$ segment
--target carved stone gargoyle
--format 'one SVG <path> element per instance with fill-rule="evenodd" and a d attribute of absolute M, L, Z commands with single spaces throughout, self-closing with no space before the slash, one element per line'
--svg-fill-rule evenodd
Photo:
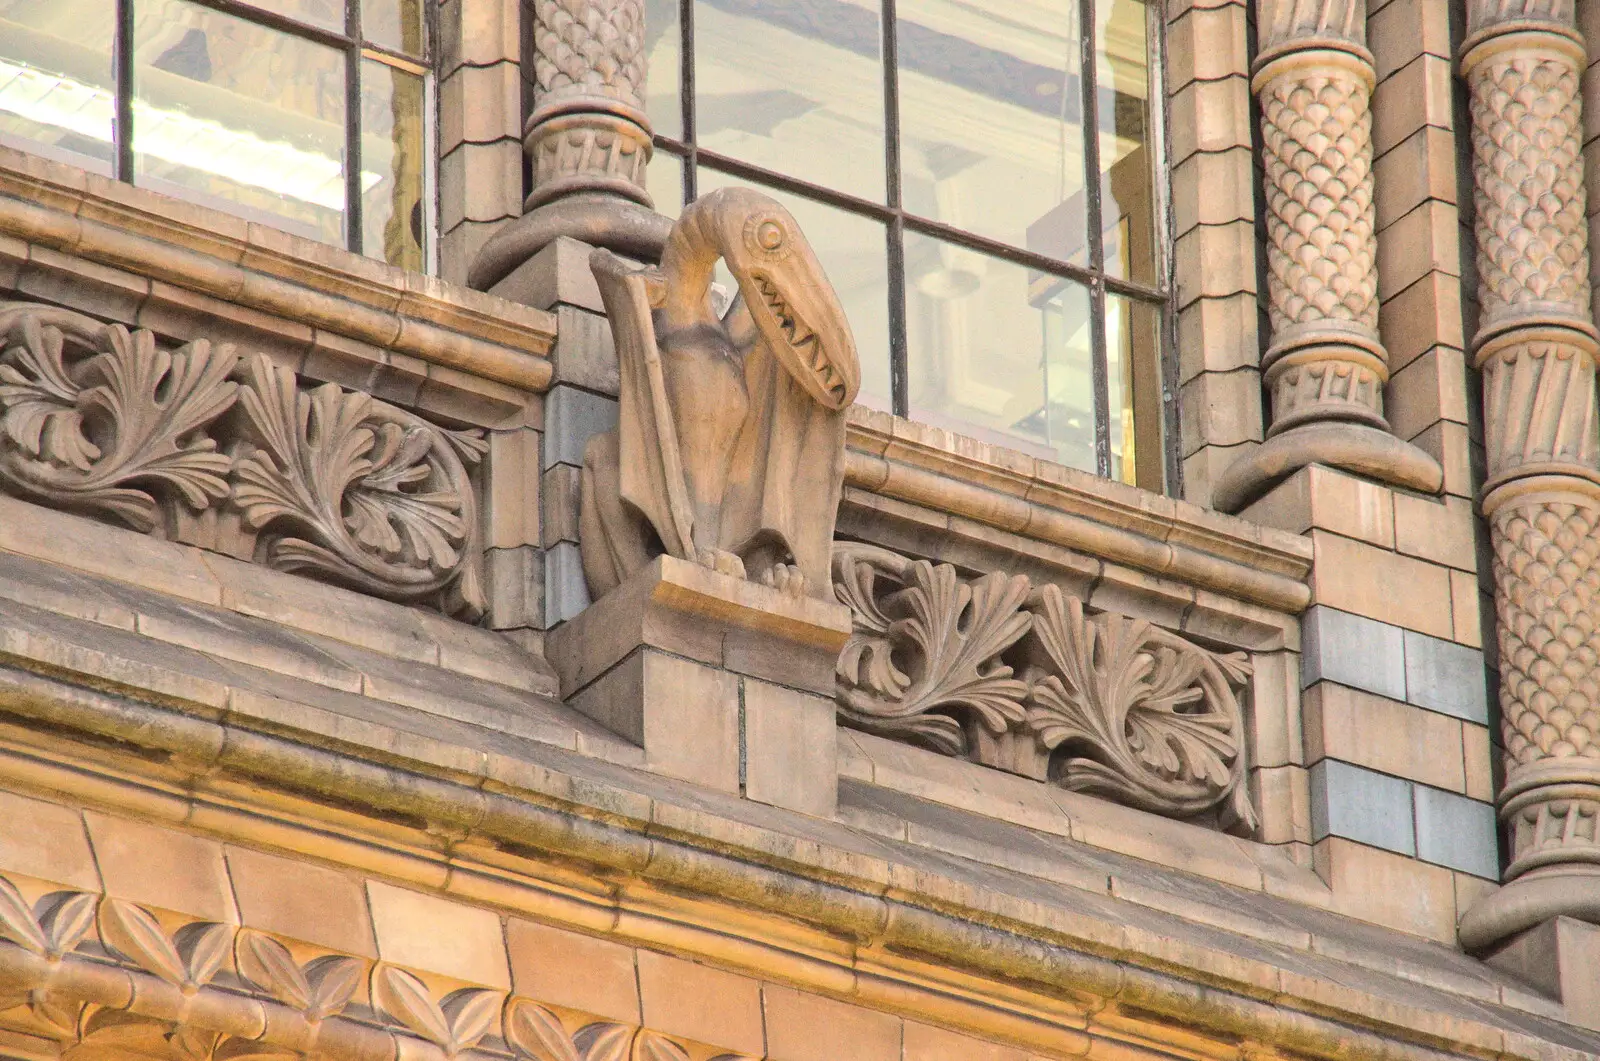
<path fill-rule="evenodd" d="M 858 392 L 860 371 L 851 331 L 836 295 L 791 214 L 772 199 L 753 190 L 734 188 L 711 193 L 689 205 L 671 230 L 659 269 L 641 269 L 601 249 L 590 260 L 613 330 L 620 374 L 619 429 L 591 439 L 585 452 L 580 505 L 581 552 L 588 586 L 596 599 L 663 552 L 792 594 L 831 599 L 830 551 L 843 474 L 845 411 Z M 711 301 L 717 260 L 725 261 L 739 288 L 727 311 L 718 317 Z"/>

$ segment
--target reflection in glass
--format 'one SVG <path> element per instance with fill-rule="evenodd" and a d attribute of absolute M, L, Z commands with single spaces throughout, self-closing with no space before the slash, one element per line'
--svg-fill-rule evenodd
<path fill-rule="evenodd" d="M 1161 313 L 1159 307 L 1108 293 L 1106 301 L 1106 325 L 1110 422 L 1111 477 L 1158 492 L 1165 491 L 1164 442 L 1160 372 Z"/>
<path fill-rule="evenodd" d="M 646 181 L 647 189 L 652 198 L 655 211 L 675 220 L 681 211 L 683 200 L 684 161 L 680 157 L 657 147 L 647 168 Z"/>
<path fill-rule="evenodd" d="M 647 74 L 646 111 L 655 134 L 680 141 L 684 139 L 682 104 L 680 93 L 682 54 L 681 27 L 678 0 L 645 0 L 645 50 L 647 58 Z"/>
<path fill-rule="evenodd" d="M 1099 87 L 1099 140 L 1103 229 L 1105 233 L 1105 270 L 1109 275 L 1154 284 L 1157 273 L 1151 157 L 1153 120 L 1147 19 L 1153 17 L 1145 0 L 1096 0 L 1097 79 Z"/>
<path fill-rule="evenodd" d="M 0 0 L 0 141 L 10 141 L 28 151 L 49 155 L 109 175 L 113 167 L 115 104 L 112 56 L 116 7 L 105 0 Z"/>
<path fill-rule="evenodd" d="M 362 0 L 361 6 L 362 16 L 361 29 L 364 40 L 390 50 L 420 57 L 424 49 L 423 0 Z M 295 0 L 301 4 L 317 2 L 317 0 Z"/>
<path fill-rule="evenodd" d="M 1032 0 L 1004 5 L 971 0 L 898 0 L 897 15 L 903 200 L 907 211 L 1051 257 L 1087 265 L 1081 84 L 1079 78 L 1079 0 Z"/>
<path fill-rule="evenodd" d="M 343 32 L 346 28 L 345 0 L 242 0 L 250 6 L 289 17 L 308 24 L 337 32 Z"/>
<path fill-rule="evenodd" d="M 699 146 L 808 182 L 880 202 L 885 198 L 884 106 L 879 1 L 872 0 L 695 0 L 695 131 Z"/>
<path fill-rule="evenodd" d="M 424 234 L 427 220 L 424 202 L 426 143 L 423 124 L 425 86 L 423 78 L 371 59 L 362 61 L 361 163 L 364 182 L 362 203 L 363 251 L 368 255 L 417 272 L 426 268 Z"/>
<path fill-rule="evenodd" d="M 340 51 L 181 0 L 135 0 L 133 142 L 136 181 L 246 215 L 267 215 L 278 227 L 327 242 L 343 243 L 345 203 L 345 55 Z M 364 188 L 382 178 L 364 173 Z"/>
<path fill-rule="evenodd" d="M 909 230 L 905 235 L 907 343 L 911 417 L 1088 471 L 1096 471 L 1094 398 L 1091 351 L 1090 304 L 1087 289 L 1071 281 L 998 259 Z"/>
<path fill-rule="evenodd" d="M 886 230 L 881 223 L 764 186 L 761 190 L 776 199 L 793 214 L 838 295 L 853 332 L 862 369 L 860 404 L 888 411 L 891 407 L 888 322 Z M 752 183 L 702 167 L 698 171 L 698 191 L 702 195 L 722 187 Z M 733 277 L 719 264 L 718 280 L 731 295 Z"/>

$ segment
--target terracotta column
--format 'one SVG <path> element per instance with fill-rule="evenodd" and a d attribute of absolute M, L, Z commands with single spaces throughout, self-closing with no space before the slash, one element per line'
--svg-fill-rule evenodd
<path fill-rule="evenodd" d="M 493 235 L 468 272 L 471 287 L 488 289 L 559 236 L 566 235 L 637 259 L 657 259 L 671 222 L 654 212 L 645 184 L 646 167 L 652 152 L 651 129 L 645 111 L 646 67 L 643 0 L 533 0 L 523 8 L 533 19 L 535 103 L 525 127 L 524 146 L 534 176 L 524 215 Z"/>
<path fill-rule="evenodd" d="M 1251 85 L 1261 105 L 1268 240 L 1268 307 L 1273 339 L 1262 364 L 1274 416 L 1263 447 L 1232 465 L 1217 485 L 1213 501 L 1221 510 L 1236 511 L 1299 467 L 1317 462 L 1432 494 L 1441 488 L 1443 472 L 1430 456 L 1393 436 L 1383 415 L 1383 389 L 1389 377 L 1386 351 L 1379 340 L 1373 162 L 1369 100 L 1375 81 L 1372 56 L 1365 46 L 1366 0 L 1261 0 L 1258 11 L 1263 35 Z"/>
<path fill-rule="evenodd" d="M 1595 373 L 1596 331 L 1591 319 L 1579 89 L 1585 46 L 1573 27 L 1572 0 L 1472 0 L 1461 68 L 1470 86 L 1481 324 L 1474 343 L 1483 389 L 1488 472 L 1482 505 L 1492 533 L 1503 727 L 1508 772 L 1498 805 L 1512 845 L 1504 888 L 1469 911 L 1459 927 L 1463 946 L 1480 950 L 1559 913 L 1600 923 L 1600 632 L 1600 466 L 1597 462 Z"/>

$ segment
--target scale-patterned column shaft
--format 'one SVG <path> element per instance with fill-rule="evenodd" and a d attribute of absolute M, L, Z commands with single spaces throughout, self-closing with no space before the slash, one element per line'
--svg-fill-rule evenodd
<path fill-rule="evenodd" d="M 646 167 L 651 154 L 650 128 L 644 112 L 646 69 L 643 0 L 533 0 L 534 107 L 524 143 L 533 168 L 533 190 L 525 205 L 527 209 L 580 192 L 608 193 L 650 206 L 645 187 Z"/>
<path fill-rule="evenodd" d="M 1579 89 L 1583 55 L 1568 0 L 1473 0 L 1462 67 L 1471 91 L 1474 188 L 1481 325 L 1474 346 L 1481 371 L 1489 473 L 1483 504 L 1493 543 L 1503 733 L 1509 760 L 1507 782 L 1499 800 L 1514 846 L 1507 881 L 1551 863 L 1600 863 L 1593 825 L 1600 790 L 1600 628 L 1600 476 L 1596 470 L 1595 330 L 1591 321 Z"/>
<path fill-rule="evenodd" d="M 1274 339 L 1263 364 L 1273 399 L 1273 433 L 1318 420 L 1357 420 L 1383 429 L 1382 394 L 1388 371 L 1378 336 L 1376 237 L 1370 97 L 1376 75 L 1364 44 L 1365 0 L 1278 0 L 1262 4 L 1263 46 L 1253 83 L 1261 108 L 1267 225 L 1268 311 Z"/>

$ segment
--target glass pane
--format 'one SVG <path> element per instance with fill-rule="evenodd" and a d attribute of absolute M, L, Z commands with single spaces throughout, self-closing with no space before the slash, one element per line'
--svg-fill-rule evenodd
<path fill-rule="evenodd" d="M 1111 477 L 1158 492 L 1165 491 L 1164 442 L 1160 354 L 1161 314 L 1157 306 L 1108 294 L 1106 314 L 1111 465 Z"/>
<path fill-rule="evenodd" d="M 647 188 L 653 200 L 656 211 L 670 218 L 678 218 L 683 202 L 683 190 L 684 162 L 680 157 L 657 148 L 648 166 L 647 173 Z"/>
<path fill-rule="evenodd" d="M 646 52 L 648 69 L 646 108 L 654 133 L 680 141 L 684 139 L 680 90 L 682 53 L 681 29 L 678 0 L 646 0 L 645 17 Z"/>
<path fill-rule="evenodd" d="M 1081 285 L 908 230 L 905 239 L 909 406 L 913 418 L 1088 471 L 1096 471 L 1089 296 Z"/>
<path fill-rule="evenodd" d="M 383 48 L 419 57 L 423 55 L 425 45 L 423 0 L 362 0 L 362 35 L 365 40 Z M 296 0 L 302 4 L 310 0 Z"/>
<path fill-rule="evenodd" d="M 423 78 L 373 60 L 362 61 L 362 92 L 361 139 L 363 250 L 368 255 L 417 272 L 426 266 L 425 233 L 428 220 L 424 200 L 426 167 L 424 126 L 425 86 Z"/>
<path fill-rule="evenodd" d="M 1155 284 L 1157 273 L 1151 157 L 1154 144 L 1151 83 L 1147 23 L 1153 16 L 1145 0 L 1097 0 L 1096 33 L 1102 211 L 1105 240 L 1105 269 L 1109 275 Z"/>
<path fill-rule="evenodd" d="M 884 108 L 879 0 L 695 0 L 695 76 L 696 138 L 701 146 L 801 180 L 880 202 L 885 198 Z"/>
<path fill-rule="evenodd" d="M 28 151 L 59 156 L 63 160 L 110 175 L 114 162 L 113 136 L 115 113 L 113 62 L 115 7 L 104 0 L 0 0 L 0 138 Z"/>
<path fill-rule="evenodd" d="M 345 0 L 242 0 L 250 6 L 289 17 L 318 27 L 340 32 L 345 31 Z"/>
<path fill-rule="evenodd" d="M 290 231 L 329 242 L 344 243 L 345 169 L 345 57 L 340 51 L 181 0 L 135 0 L 133 132 L 137 182 L 262 220 Z"/>
<path fill-rule="evenodd" d="M 879 222 L 807 200 L 802 197 L 764 187 L 760 188 L 792 212 L 838 295 L 853 332 L 863 375 L 858 403 L 888 411 L 891 407 L 887 297 L 887 244 L 885 227 Z M 702 195 L 722 187 L 752 183 L 703 167 L 698 170 L 698 190 Z M 719 263 L 718 280 L 732 293 L 732 278 Z"/>
<path fill-rule="evenodd" d="M 1078 0 L 1026 0 L 1002 5 L 982 0 L 899 0 L 897 11 L 903 202 L 909 212 L 1056 258 L 1087 265 L 1087 224 L 1079 57 Z"/>

